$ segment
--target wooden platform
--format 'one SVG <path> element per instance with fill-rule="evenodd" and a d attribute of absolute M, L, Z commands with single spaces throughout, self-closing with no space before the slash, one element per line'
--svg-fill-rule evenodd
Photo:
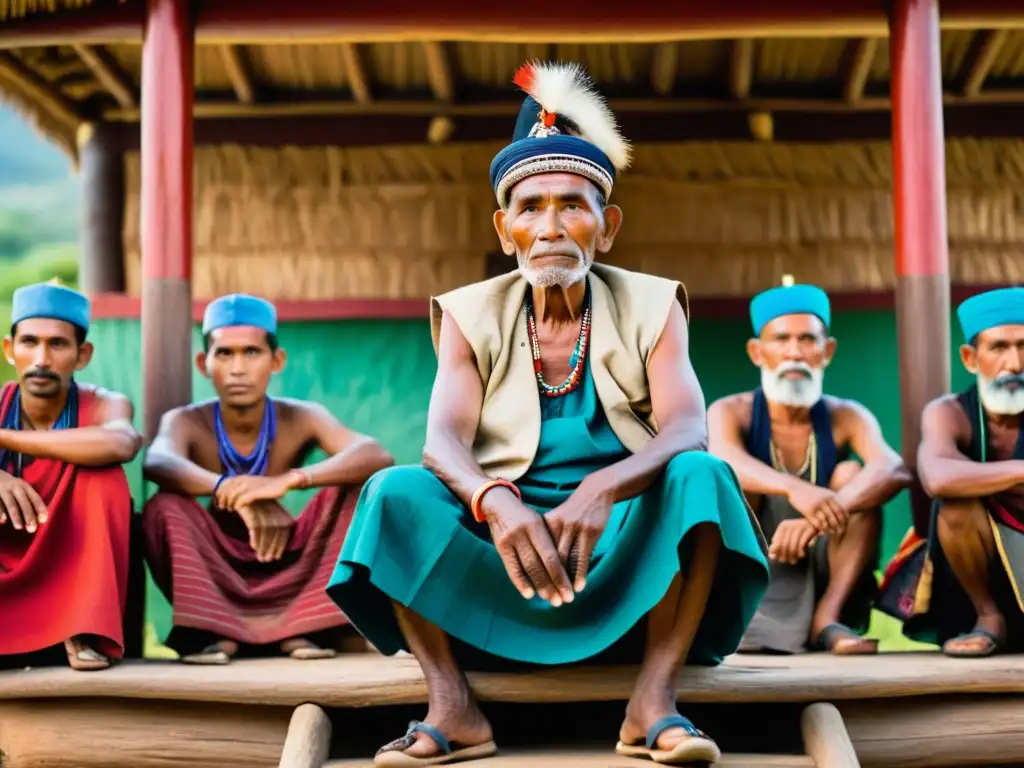
<path fill-rule="evenodd" d="M 424 704 L 427 686 L 414 659 L 352 653 L 330 661 L 305 662 L 283 659 L 240 661 L 224 667 L 195 667 L 173 662 L 133 662 L 99 673 L 78 673 L 65 668 L 28 669 L 0 672 L 0 763 L 6 768 L 167 768 L 186 764 L 195 768 L 274 768 L 279 765 L 292 716 L 303 703 L 313 703 L 332 714 L 335 743 L 359 727 L 356 709 L 391 731 L 396 714 L 370 708 Z M 862 765 L 908 768 L 1024 763 L 1024 657 L 1004 656 L 974 660 L 952 660 L 931 652 L 840 658 L 821 653 L 792 657 L 734 656 L 717 668 L 686 668 L 679 685 L 679 700 L 689 705 L 755 707 L 757 712 L 793 711 L 794 726 L 803 704 L 834 702 Z M 636 669 L 591 667 L 518 674 L 470 674 L 477 696 L 484 702 L 547 704 L 627 700 Z M 483 768 L 524 768 L 573 764 L 582 768 L 625 768 L 638 763 L 610 752 L 613 742 L 604 748 L 534 754 L 511 751 L 479 764 Z M 756 765 L 779 768 L 814 765 L 802 756 L 730 755 L 725 766 Z M 369 760 L 327 761 L 331 768 L 370 765 Z M 736 728 L 748 728 L 737 716 Z"/>
<path fill-rule="evenodd" d="M 371 654 L 354 654 L 327 661 L 303 662 L 286 659 L 239 661 L 227 666 L 198 667 L 172 662 L 130 662 L 100 673 L 83 673 L 64 668 L 34 669 L 0 673 L 0 700 L 93 697 L 213 702 L 290 707 L 309 701 L 325 707 L 349 708 L 426 703 L 426 685 L 417 663 L 410 657 L 392 658 Z M 997 656 L 986 659 L 949 659 L 933 652 L 838 658 L 825 653 L 790 657 L 733 655 L 717 668 L 687 667 L 678 690 L 679 701 L 700 703 L 729 702 L 811 702 L 960 694 L 1024 694 L 1024 656 Z M 470 674 L 471 684 L 481 701 L 542 702 L 627 700 L 637 671 L 631 667 L 581 667 L 520 674 Z"/>

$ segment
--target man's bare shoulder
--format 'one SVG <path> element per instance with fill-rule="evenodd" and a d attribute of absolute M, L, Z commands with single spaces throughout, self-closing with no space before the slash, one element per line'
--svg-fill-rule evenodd
<path fill-rule="evenodd" d="M 753 407 L 753 391 L 748 391 L 724 396 L 714 401 L 709 407 L 709 411 L 714 410 L 727 412 L 735 418 L 744 427 L 749 424 Z"/>
<path fill-rule="evenodd" d="M 857 400 L 829 395 L 823 395 L 826 406 L 834 421 L 838 420 L 849 421 L 862 421 L 866 419 L 875 418 L 873 412 L 866 406 Z"/>
<path fill-rule="evenodd" d="M 305 422 L 334 420 L 333 416 L 329 410 L 321 404 L 313 401 L 303 400 L 295 398 L 282 397 L 274 399 L 277 409 L 277 415 L 280 420 L 290 422 Z"/>
<path fill-rule="evenodd" d="M 80 393 L 87 393 L 99 401 L 105 403 L 131 401 L 128 396 L 119 392 L 92 384 L 78 383 L 78 388 Z"/>
<path fill-rule="evenodd" d="M 932 421 L 938 419 L 945 423 L 955 425 L 959 428 L 969 428 L 969 422 L 956 394 L 945 394 L 930 401 L 926 404 L 922 412 L 922 419 Z"/>
<path fill-rule="evenodd" d="M 174 428 L 183 427 L 196 427 L 208 424 L 212 419 L 214 405 L 216 401 L 212 399 L 171 409 L 164 414 L 162 422 L 166 426 Z"/>

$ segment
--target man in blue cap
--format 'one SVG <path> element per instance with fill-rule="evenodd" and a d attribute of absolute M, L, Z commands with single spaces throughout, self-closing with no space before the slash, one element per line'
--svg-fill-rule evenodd
<path fill-rule="evenodd" d="M 909 484 L 911 478 L 899 455 L 886 443 L 876 418 L 858 402 L 823 395 L 824 372 L 835 354 L 837 343 L 830 335 L 830 302 L 825 292 L 813 285 L 793 285 L 787 277 L 784 284 L 755 296 L 749 308 L 755 336 L 746 345 L 751 362 L 760 369 L 761 386 L 752 391 L 724 397 L 709 407 L 709 450 L 732 465 L 770 543 L 772 583 L 742 643 L 741 650 L 797 653 L 815 647 L 837 654 L 877 653 L 877 643 L 861 636 L 868 626 L 876 587 L 873 571 L 877 563 L 881 506 Z"/>
<path fill-rule="evenodd" d="M 720 755 L 715 742 L 677 712 L 676 683 L 685 660 L 712 665 L 734 651 L 767 586 L 766 548 L 729 465 L 707 455 L 704 398 L 688 356 L 687 295 L 680 283 L 596 264 L 595 255 L 610 251 L 622 220 L 622 210 L 608 203 L 616 176 L 628 163 L 629 150 L 604 102 L 577 66 L 532 63 L 519 71 L 514 81 L 528 93 L 512 142 L 491 163 L 491 179 L 499 207 L 493 219 L 503 252 L 518 261 L 519 271 L 439 296 L 432 304 L 432 333 L 440 362 L 430 405 L 423 465 L 388 469 L 368 481 L 328 591 L 370 643 L 387 655 L 408 649 L 417 657 L 429 685 L 427 717 L 377 753 L 376 765 L 426 765 L 487 756 L 496 751 L 491 727 L 473 698 L 461 669 L 608 661 L 643 662 L 619 735 L 618 752 L 671 763 L 712 762 Z"/>
<path fill-rule="evenodd" d="M 283 369 L 286 352 L 278 345 L 276 309 L 268 300 L 236 293 L 215 300 L 206 309 L 202 329 L 205 349 L 196 356 L 197 369 L 212 382 L 218 398 L 167 412 L 145 461 L 145 475 L 161 489 L 145 506 L 143 517 L 150 565 L 158 585 L 174 606 L 173 628 L 166 642 L 189 664 L 228 664 L 244 645 L 257 650 L 264 645 L 301 660 L 332 657 L 346 619 L 324 593 L 332 563 L 340 550 L 361 485 L 372 473 L 393 463 L 391 456 L 372 439 L 349 430 L 321 405 L 267 395 L 271 376 Z M 296 520 L 278 501 L 292 490 L 320 488 Z M 306 458 L 318 447 L 328 455 L 324 460 L 303 468 Z M 196 497 L 212 497 L 208 510 Z"/>
<path fill-rule="evenodd" d="M 927 540 L 910 533 L 887 572 L 883 590 L 883 607 L 905 621 L 904 634 L 916 640 L 940 644 L 947 656 L 984 657 L 999 651 L 1024 650 L 1024 428 L 1024 287 L 1012 287 L 976 295 L 962 303 L 957 312 L 965 343 L 960 348 L 961 362 L 976 382 L 959 394 L 943 396 L 928 404 L 922 414 L 922 437 L 918 455 L 918 474 L 924 490 L 935 500 Z"/>
<path fill-rule="evenodd" d="M 13 295 L 11 334 L 3 339 L 4 356 L 17 372 L 17 381 L 6 384 L 0 394 L 0 626 L 0 656 L 27 654 L 63 644 L 70 667 L 79 670 L 101 670 L 124 656 L 123 617 L 127 592 L 129 531 L 132 509 L 130 491 L 121 465 L 134 459 L 143 439 L 132 426 L 133 404 L 122 395 L 77 382 L 73 375 L 87 366 L 94 350 L 86 338 L 90 322 L 89 302 L 82 294 L 51 282 L 20 288 Z"/>

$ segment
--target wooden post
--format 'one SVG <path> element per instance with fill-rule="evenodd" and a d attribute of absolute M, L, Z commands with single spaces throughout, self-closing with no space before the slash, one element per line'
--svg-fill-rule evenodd
<path fill-rule="evenodd" d="M 305 703 L 295 709 L 291 718 L 282 753 L 279 768 L 321 768 L 328 759 L 332 732 L 332 724 L 323 709 L 313 703 Z"/>
<path fill-rule="evenodd" d="M 950 391 L 950 296 L 946 209 L 946 193 L 940 40 L 938 0 L 893 0 L 890 19 L 890 46 L 897 288 L 896 305 L 900 373 L 903 457 L 908 466 L 915 469 L 922 409 L 929 401 Z M 929 502 L 916 482 L 910 493 L 916 530 L 923 535 L 929 524 Z"/>
<path fill-rule="evenodd" d="M 83 123 L 78 132 L 78 143 L 82 178 L 83 198 L 82 220 L 80 229 L 79 286 L 83 292 L 89 295 L 112 292 L 123 292 L 125 288 L 125 270 L 122 231 L 125 197 L 123 155 L 118 137 L 107 123 Z"/>
<path fill-rule="evenodd" d="M 814 761 L 817 768 L 860 768 L 860 763 L 849 736 L 841 714 L 834 705 L 827 703 L 814 703 L 804 709 L 801 718 L 801 727 L 805 750 Z"/>
<path fill-rule="evenodd" d="M 141 187 L 143 398 L 145 436 L 148 442 L 155 436 L 161 416 L 168 410 L 191 402 L 191 364 L 192 350 L 191 275 L 193 240 L 193 69 L 194 39 L 193 18 L 189 0 L 147 0 L 142 61 L 141 136 L 142 183 Z"/>

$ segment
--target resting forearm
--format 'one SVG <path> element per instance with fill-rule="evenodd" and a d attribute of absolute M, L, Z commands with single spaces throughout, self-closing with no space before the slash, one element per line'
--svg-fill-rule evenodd
<path fill-rule="evenodd" d="M 839 500 L 843 507 L 851 512 L 876 509 L 892 499 L 897 494 L 910 485 L 912 477 L 902 463 L 870 462 L 863 467 L 852 480 L 837 493 Z"/>
<path fill-rule="evenodd" d="M 144 468 L 145 479 L 155 483 L 163 490 L 194 497 L 212 495 L 220 476 L 203 468 L 181 456 L 161 451 L 151 450 L 147 456 Z"/>
<path fill-rule="evenodd" d="M 640 451 L 606 468 L 592 474 L 590 481 L 611 487 L 615 501 L 632 498 L 644 492 L 675 456 L 688 451 L 705 451 L 707 446 L 707 436 L 706 421 L 703 416 L 690 419 L 683 419 L 661 431 Z"/>
<path fill-rule="evenodd" d="M 127 463 L 133 459 L 138 451 L 140 442 L 138 436 L 122 429 L 112 429 L 101 427 L 83 427 L 74 429 L 39 431 L 0 430 L 0 445 L 10 451 L 42 459 L 50 459 L 81 466 L 104 466 Z"/>
<path fill-rule="evenodd" d="M 713 453 L 732 467 L 740 482 L 742 490 L 748 494 L 783 496 L 788 496 L 795 483 L 801 482 L 799 478 L 778 471 L 760 460 L 755 458 L 742 449 L 736 448 L 731 445 L 717 446 Z"/>
<path fill-rule="evenodd" d="M 301 469 L 309 478 L 312 487 L 323 487 L 361 484 L 378 471 L 395 464 L 393 457 L 377 443 L 372 440 L 362 440 L 351 445 L 345 450 L 318 463 Z"/>
<path fill-rule="evenodd" d="M 428 437 L 423 453 L 423 464 L 445 484 L 466 506 L 470 506 L 474 492 L 484 483 L 492 479 L 485 474 L 470 450 L 455 435 L 445 434 L 436 434 Z"/>
<path fill-rule="evenodd" d="M 1005 491 L 1024 482 L 1024 461 L 1015 460 L 983 463 L 956 459 L 932 458 L 919 463 L 918 471 L 923 486 L 928 495 L 934 498 L 976 498 L 988 496 Z"/>

